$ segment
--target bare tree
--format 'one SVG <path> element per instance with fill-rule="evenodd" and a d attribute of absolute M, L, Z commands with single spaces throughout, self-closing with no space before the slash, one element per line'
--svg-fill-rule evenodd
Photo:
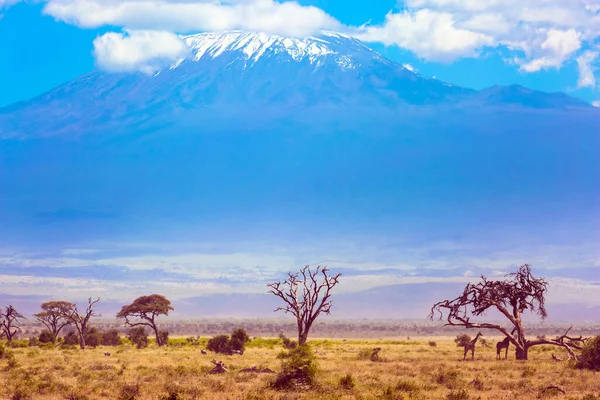
<path fill-rule="evenodd" d="M 52 334 L 54 344 L 61 330 L 72 322 L 64 317 L 72 304 L 65 301 L 49 301 L 41 304 L 42 312 L 35 314 L 34 315 L 38 321 L 42 323 Z"/>
<path fill-rule="evenodd" d="M 131 304 L 123 306 L 120 312 L 115 316 L 125 319 L 125 323 L 131 327 L 142 326 L 148 326 L 154 331 L 158 347 L 164 345 L 163 340 L 156 324 L 156 317 L 160 315 L 168 315 L 169 311 L 175 309 L 171 306 L 171 302 L 164 296 L 156 294 L 153 294 L 148 296 L 142 296 L 138 298 Z M 142 320 L 140 321 L 132 322 L 130 318 L 137 318 Z"/>
<path fill-rule="evenodd" d="M 25 317 L 18 312 L 12 305 L 8 305 L 3 312 L 0 308 L 0 338 L 5 336 L 10 343 L 16 335 L 20 330 L 20 320 L 25 319 Z"/>
<path fill-rule="evenodd" d="M 531 265 L 525 264 L 515 273 L 507 274 L 504 280 L 489 280 L 482 275 L 480 282 L 467 284 L 462 295 L 452 300 L 445 300 L 437 303 L 432 307 L 429 318 L 433 320 L 437 314 L 442 321 L 445 317 L 448 326 L 462 326 L 466 328 L 485 329 L 494 329 L 503 334 L 516 348 L 516 359 L 521 360 L 527 360 L 529 347 L 546 344 L 560 346 L 566 349 L 572 357 L 577 358 L 572 349 L 580 349 L 585 340 L 581 337 L 576 338 L 568 336 L 570 329 L 563 335 L 553 339 L 538 338 L 534 340 L 527 340 L 523 326 L 522 315 L 525 310 L 535 313 L 544 320 L 547 316 L 545 301 L 548 283 L 544 278 L 535 278 L 531 273 Z M 499 324 L 481 322 L 477 318 L 483 316 L 490 310 L 496 310 L 508 320 L 514 329 L 506 328 Z"/>
<path fill-rule="evenodd" d="M 288 273 L 287 279 L 282 282 L 269 283 L 267 286 L 271 289 L 268 292 L 278 297 L 286 304 L 282 307 L 278 307 L 275 311 L 283 311 L 286 313 L 290 313 L 297 319 L 298 337 L 298 342 L 300 346 L 306 343 L 310 329 L 316 319 L 321 313 L 330 314 L 332 304 L 331 293 L 332 289 L 339 283 L 339 278 L 342 274 L 331 275 L 326 267 L 318 266 L 314 271 L 307 265 L 301 269 L 299 273 Z"/>
<path fill-rule="evenodd" d="M 60 316 L 74 325 L 79 336 L 80 348 L 85 350 L 86 346 L 85 337 L 88 329 L 88 323 L 91 317 L 100 316 L 100 314 L 97 314 L 94 309 L 95 305 L 100 301 L 100 297 L 93 301 L 90 297 L 85 312 L 80 313 L 76 304 L 67 302 L 65 302 L 65 308 L 61 311 Z"/>

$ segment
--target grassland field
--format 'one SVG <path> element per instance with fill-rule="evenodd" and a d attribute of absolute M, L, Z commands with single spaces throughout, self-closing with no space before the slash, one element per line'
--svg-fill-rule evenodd
<path fill-rule="evenodd" d="M 509 359 L 497 361 L 495 346 L 477 347 L 474 360 L 463 361 L 463 351 L 449 338 L 420 338 L 407 340 L 336 340 L 314 339 L 309 342 L 317 358 L 319 369 L 317 383 L 314 387 L 296 391 L 279 391 L 269 388 L 274 374 L 239 372 L 244 368 L 255 366 L 279 371 L 282 361 L 276 357 L 283 350 L 280 339 L 255 339 L 249 343 L 243 355 L 201 354 L 205 340 L 198 345 L 187 345 L 184 339 L 173 339 L 170 346 L 138 349 L 130 345 L 77 349 L 24 347 L 9 349 L 15 357 L 0 359 L 0 399 L 68 399 L 72 400 L 95 399 L 216 399 L 437 399 L 527 399 L 546 398 L 591 400 L 600 398 L 600 373 L 573 369 L 568 361 L 558 362 L 553 360 L 551 354 L 567 359 L 561 348 L 545 346 L 531 348 L 528 361 L 515 361 L 514 351 L 509 351 Z M 217 375 L 208 374 L 213 367 L 212 359 L 222 360 L 229 369 L 228 373 Z M 369 359 L 372 348 L 381 347 L 379 362 Z M 555 389 L 543 390 L 551 386 L 559 386 L 565 393 Z"/>

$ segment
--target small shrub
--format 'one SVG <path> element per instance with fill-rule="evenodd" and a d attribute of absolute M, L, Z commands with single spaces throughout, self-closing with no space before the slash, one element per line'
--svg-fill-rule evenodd
<path fill-rule="evenodd" d="M 131 341 L 138 349 L 144 348 L 148 346 L 148 335 L 144 328 L 145 327 L 136 327 L 128 330 L 127 339 Z"/>
<path fill-rule="evenodd" d="M 161 331 L 159 331 L 159 337 L 162 344 L 163 342 L 163 345 L 168 345 L 169 343 L 169 332 L 165 330 Z"/>
<path fill-rule="evenodd" d="M 406 379 L 399 381 L 395 388 L 397 391 L 406 393 L 411 394 L 416 394 L 420 392 L 421 390 L 421 386 L 416 382 L 412 380 Z"/>
<path fill-rule="evenodd" d="M 477 377 L 472 381 L 471 380 L 470 385 L 477 390 L 481 391 L 484 390 L 484 384 L 483 380 L 478 377 Z"/>
<path fill-rule="evenodd" d="M 294 389 L 300 387 L 310 387 L 314 385 L 318 369 L 316 359 L 311 349 L 308 345 L 303 345 L 289 351 L 281 353 L 278 357 L 282 359 L 282 365 L 281 372 L 278 373 L 275 379 L 271 384 L 271 387 L 278 390 Z"/>
<path fill-rule="evenodd" d="M 29 338 L 28 343 L 28 347 L 37 347 L 39 345 L 39 341 L 37 337 L 33 336 Z"/>
<path fill-rule="evenodd" d="M 9 342 L 8 341 L 8 346 L 12 348 L 25 348 L 29 346 L 29 341 L 27 340 L 13 340 Z"/>
<path fill-rule="evenodd" d="M 460 334 L 462 335 L 457 335 L 457 336 L 454 340 L 458 347 L 464 347 L 468 345 L 472 339 L 469 335 L 465 334 Z"/>
<path fill-rule="evenodd" d="M 600 336 L 597 336 L 592 339 L 588 341 L 585 345 L 577 363 L 576 364 L 576 368 L 581 369 L 586 369 L 590 370 L 599 371 L 600 369 Z"/>
<path fill-rule="evenodd" d="M 456 389 L 463 384 L 461 375 L 460 371 L 453 369 L 448 370 L 440 370 L 435 376 L 434 381 L 438 384 L 445 386 L 449 389 Z"/>
<path fill-rule="evenodd" d="M 10 357 L 9 355 L 8 359 L 7 369 L 14 369 L 19 367 L 19 364 L 14 355 L 15 354 L 10 354 Z"/>
<path fill-rule="evenodd" d="M 351 373 L 346 375 L 340 378 L 339 382 L 339 386 L 345 389 L 350 390 L 354 388 L 355 387 L 355 383 L 354 378 Z"/>
<path fill-rule="evenodd" d="M 525 367 L 522 372 L 522 376 L 523 378 L 532 377 L 534 376 L 536 372 L 536 368 L 533 367 L 528 365 L 528 366 Z"/>
<path fill-rule="evenodd" d="M 593 394 L 587 394 L 583 396 L 582 400 L 600 400 L 600 397 L 598 397 Z"/>
<path fill-rule="evenodd" d="M 223 335 L 218 335 L 210 339 L 207 344 L 206 348 L 210 351 L 217 353 L 227 354 L 231 352 L 230 340 L 228 335 L 222 334 Z"/>
<path fill-rule="evenodd" d="M 241 328 L 237 328 L 232 332 L 230 342 L 231 340 L 231 349 L 239 351 L 243 353 L 245 349 L 245 345 L 251 340 L 247 333 L 245 329 Z"/>
<path fill-rule="evenodd" d="M 282 341 L 282 344 L 285 349 L 293 349 L 297 347 L 298 345 L 297 341 L 295 341 L 287 337 L 282 333 L 281 334 L 280 332 L 279 337 Z"/>
<path fill-rule="evenodd" d="M 121 400 L 135 400 L 139 398 L 140 394 L 140 386 L 137 382 L 136 384 L 126 384 L 122 386 L 119 398 Z"/>
<path fill-rule="evenodd" d="M 470 399 L 468 391 L 466 389 L 462 389 L 457 391 L 453 391 L 448 394 L 446 398 L 448 400 L 466 400 Z"/>
<path fill-rule="evenodd" d="M 54 341 L 54 335 L 48 330 L 42 330 L 38 338 L 39 342 L 42 343 L 53 343 Z"/>
<path fill-rule="evenodd" d="M 90 327 L 85 334 L 85 340 L 86 346 L 92 347 L 94 348 L 100 345 L 102 341 L 102 333 L 95 327 Z"/>
<path fill-rule="evenodd" d="M 76 332 L 74 331 L 69 331 L 64 337 L 62 342 L 64 345 L 73 346 L 79 345 L 79 338 Z"/>
<path fill-rule="evenodd" d="M 122 344 L 121 338 L 118 330 L 116 329 L 109 329 L 111 330 L 104 331 L 102 334 L 101 344 L 104 346 L 118 346 Z"/>
<path fill-rule="evenodd" d="M 428 343 L 430 347 L 437 347 L 437 343 L 434 341 L 429 341 Z"/>
<path fill-rule="evenodd" d="M 188 337 L 185 339 L 187 344 L 192 345 L 199 345 L 200 341 L 198 336 L 196 337 Z"/>

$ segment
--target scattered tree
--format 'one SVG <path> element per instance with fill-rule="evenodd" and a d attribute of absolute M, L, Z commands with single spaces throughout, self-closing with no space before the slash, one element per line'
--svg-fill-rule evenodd
<path fill-rule="evenodd" d="M 128 330 L 127 339 L 131 341 L 139 349 L 144 348 L 148 346 L 148 334 L 143 326 L 132 328 Z"/>
<path fill-rule="evenodd" d="M 78 312 L 77 304 L 66 302 L 64 309 L 61 309 L 60 316 L 70 322 L 75 328 L 79 337 L 79 344 L 81 349 L 86 349 L 86 335 L 88 328 L 88 323 L 92 316 L 101 316 L 95 312 L 94 308 L 100 300 L 100 298 L 93 300 L 89 297 L 86 309 L 83 313 Z"/>
<path fill-rule="evenodd" d="M 445 300 L 437 303 L 432 307 L 429 318 L 433 319 L 438 314 L 440 319 L 446 319 L 446 325 L 480 329 L 492 329 L 496 330 L 509 339 L 516 348 L 516 359 L 521 360 L 527 360 L 529 347 L 539 345 L 553 345 L 560 346 L 566 349 L 572 357 L 577 358 L 572 349 L 581 349 L 583 338 L 573 338 L 568 336 L 569 330 L 563 335 L 553 339 L 543 339 L 527 340 L 523 326 L 522 315 L 525 309 L 535 313 L 543 319 L 547 317 L 545 302 L 548 282 L 542 278 L 536 278 L 532 275 L 530 265 L 525 264 L 517 272 L 506 275 L 505 280 L 489 280 L 482 275 L 480 282 L 467 284 L 462 295 L 452 300 Z M 496 310 L 507 319 L 514 328 L 513 334 L 509 333 L 511 329 L 498 324 L 482 322 L 474 319 L 483 316 L 489 310 Z"/>
<path fill-rule="evenodd" d="M 13 338 L 20 332 L 20 324 L 22 319 L 26 318 L 18 312 L 12 305 L 8 305 L 3 312 L 0 308 L 0 337 L 6 337 L 8 342 L 12 342 Z"/>
<path fill-rule="evenodd" d="M 267 286 L 271 289 L 268 292 L 278 297 L 286 304 L 282 307 L 278 307 L 275 311 L 283 311 L 286 313 L 290 313 L 297 319 L 298 337 L 298 342 L 301 346 L 306 343 L 310 329 L 316 319 L 321 313 L 330 314 L 332 304 L 331 293 L 332 289 L 339 283 L 339 278 L 341 274 L 330 275 L 329 270 L 325 267 L 318 266 L 315 270 L 311 270 L 307 264 L 299 273 L 289 273 L 286 279 L 282 282 L 269 283 Z"/>
<path fill-rule="evenodd" d="M 169 311 L 175 309 L 171 306 L 171 302 L 164 296 L 156 294 L 147 296 L 142 296 L 138 298 L 131 304 L 123 306 L 121 310 L 117 315 L 117 318 L 124 318 L 127 325 L 131 327 L 141 327 L 146 326 L 150 328 L 154 331 L 158 347 L 168 343 L 162 339 L 156 323 L 156 318 L 160 315 L 168 315 Z M 130 318 L 136 318 L 140 320 L 131 321 Z"/>
<path fill-rule="evenodd" d="M 45 325 L 48 330 L 52 335 L 52 342 L 55 343 L 61 330 L 70 324 L 71 322 L 63 316 L 68 313 L 69 308 L 72 304 L 65 301 L 53 301 L 49 302 L 41 303 L 42 312 L 33 315 L 38 321 Z"/>
<path fill-rule="evenodd" d="M 587 369 L 591 370 L 600 371 L 600 336 L 597 336 L 587 341 L 583 349 L 580 357 L 577 363 L 576 362 L 576 367 L 582 369 Z"/>

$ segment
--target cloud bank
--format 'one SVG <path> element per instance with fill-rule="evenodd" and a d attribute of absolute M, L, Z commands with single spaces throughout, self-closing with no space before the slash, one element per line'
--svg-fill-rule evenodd
<path fill-rule="evenodd" d="M 590 55 L 598 53 L 597 41 L 600 36 L 600 0 L 406 0 L 402 9 L 389 12 L 381 24 L 366 24 L 360 27 L 347 26 L 318 7 L 302 5 L 294 1 L 249 0 L 48 0 L 43 12 L 59 20 L 84 28 L 110 26 L 145 33 L 117 36 L 110 34 L 97 40 L 95 52 L 99 65 L 114 70 L 151 70 L 155 64 L 142 61 L 134 62 L 120 53 L 124 47 L 131 49 L 137 44 L 136 56 L 139 60 L 168 59 L 175 61 L 179 56 L 176 51 L 156 54 L 149 40 L 156 37 L 161 48 L 169 40 L 178 51 L 182 45 L 176 44 L 173 36 L 167 37 L 166 32 L 181 33 L 208 31 L 247 30 L 294 36 L 307 36 L 324 29 L 339 30 L 365 41 L 400 47 L 412 52 L 422 60 L 448 63 L 464 57 L 480 57 L 492 53 L 500 54 L 508 63 L 516 65 L 522 73 L 533 73 L 550 69 L 560 69 L 568 62 L 577 62 L 579 72 L 578 87 L 594 87 L 599 59 Z M 0 0 L 0 6 L 13 3 L 18 0 Z M 160 32 L 152 36 L 148 31 Z"/>
<path fill-rule="evenodd" d="M 115 72 L 132 72 L 139 71 L 149 74 L 154 73 L 173 60 L 186 55 L 189 49 L 181 39 L 173 33 L 162 31 L 128 31 L 124 34 L 111 32 L 99 37 L 94 40 L 94 53 L 98 66 L 105 70 Z"/>

